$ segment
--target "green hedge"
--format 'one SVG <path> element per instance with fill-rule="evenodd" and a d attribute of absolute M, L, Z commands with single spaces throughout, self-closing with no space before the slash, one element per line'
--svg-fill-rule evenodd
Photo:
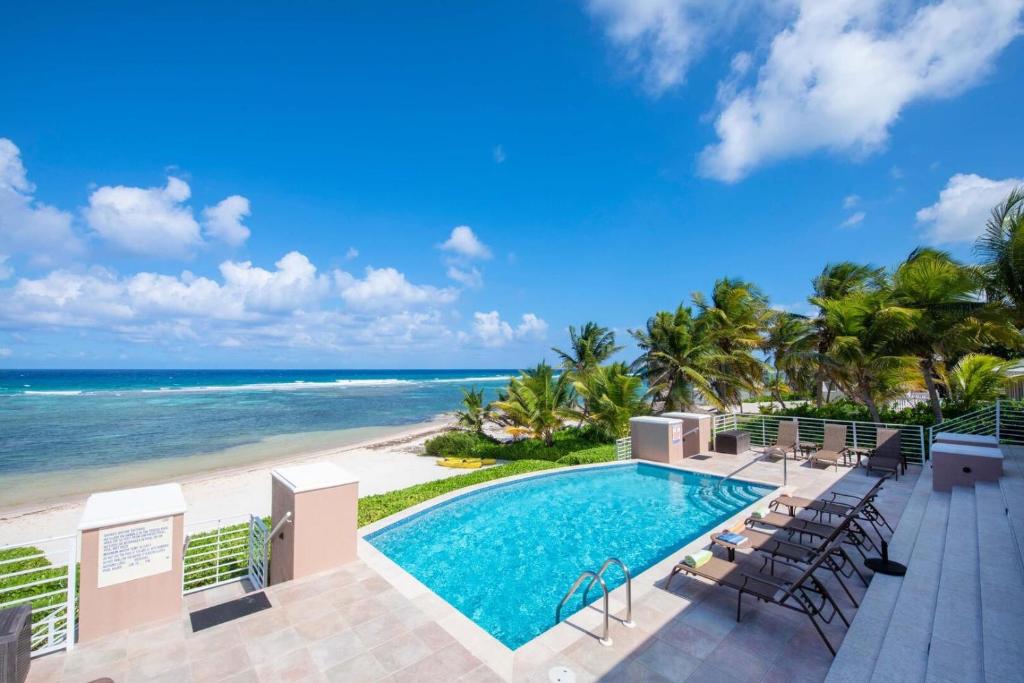
<path fill-rule="evenodd" d="M 431 456 L 492 458 L 506 461 L 539 460 L 554 462 L 571 453 L 590 449 L 605 442 L 590 429 L 571 427 L 555 432 L 553 444 L 549 446 L 539 439 L 524 439 L 508 442 L 499 442 L 483 435 L 460 431 L 450 431 L 428 440 L 425 444 L 426 454 Z"/>
<path fill-rule="evenodd" d="M 510 476 L 561 467 L 561 465 L 549 461 L 525 460 L 481 469 L 471 473 L 425 483 L 386 493 L 368 496 L 360 499 L 358 506 L 358 525 L 364 526 L 440 495 L 469 486 Z"/>
<path fill-rule="evenodd" d="M 616 456 L 614 444 L 599 446 L 584 450 L 571 453 L 559 459 L 556 463 L 564 465 L 580 465 L 614 461 Z"/>

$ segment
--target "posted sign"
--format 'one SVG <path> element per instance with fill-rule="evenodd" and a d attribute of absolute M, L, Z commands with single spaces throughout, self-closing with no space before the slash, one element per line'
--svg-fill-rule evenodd
<path fill-rule="evenodd" d="M 172 564 L 172 517 L 159 519 L 104 529 L 99 532 L 98 575 L 98 587 L 102 588 L 169 571 Z"/>

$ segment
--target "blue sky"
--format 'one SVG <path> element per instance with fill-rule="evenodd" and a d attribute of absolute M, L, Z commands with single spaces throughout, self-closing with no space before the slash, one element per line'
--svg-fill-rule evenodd
<path fill-rule="evenodd" d="M 717 3 L 710 0 L 585 0 L 577 2 L 345 5 L 336 3 L 250 6 L 22 3 L 7 10 L 0 32 L 0 58 L 7 66 L 0 94 L 0 367 L 504 367 L 531 364 L 565 341 L 565 326 L 593 319 L 621 333 L 727 275 L 754 280 L 782 307 L 803 311 L 810 279 L 827 262 L 847 258 L 891 266 L 919 244 L 936 244 L 967 260 L 989 207 L 1021 178 L 1024 41 L 1018 39 L 1024 0 L 868 0 Z"/>

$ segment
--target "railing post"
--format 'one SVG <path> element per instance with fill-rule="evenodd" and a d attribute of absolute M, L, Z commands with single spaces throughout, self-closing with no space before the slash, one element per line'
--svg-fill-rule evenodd
<path fill-rule="evenodd" d="M 1001 400 L 997 398 L 996 402 L 995 419 L 995 435 L 997 439 L 997 443 L 1001 443 Z"/>
<path fill-rule="evenodd" d="M 78 538 L 75 534 L 69 540 L 69 546 L 67 592 L 66 640 L 65 645 L 67 650 L 73 649 L 76 638 L 76 617 L 75 612 L 77 587 L 76 583 L 77 567 L 77 552 Z"/>
<path fill-rule="evenodd" d="M 921 456 L 922 466 L 924 465 L 925 461 L 929 458 L 929 454 L 926 454 L 925 445 L 924 434 L 924 430 L 923 426 L 919 426 L 919 435 L 921 451 Z M 932 427 L 929 427 L 929 446 L 931 442 L 931 433 Z"/>
<path fill-rule="evenodd" d="M 854 450 L 858 448 L 857 422 L 853 421 L 852 424 L 853 446 Z"/>
<path fill-rule="evenodd" d="M 763 446 L 767 444 L 766 433 L 765 420 L 765 416 L 761 415 L 761 422 L 762 440 L 760 445 Z"/>

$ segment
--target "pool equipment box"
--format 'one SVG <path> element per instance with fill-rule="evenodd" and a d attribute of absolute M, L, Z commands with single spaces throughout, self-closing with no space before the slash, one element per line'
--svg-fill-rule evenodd
<path fill-rule="evenodd" d="M 288 512 L 292 513 L 291 522 L 283 524 L 271 539 L 271 557 L 269 575 L 271 585 L 315 574 L 356 560 L 358 479 L 339 466 L 329 462 L 313 463 L 277 468 L 272 471 L 272 525 L 276 526 Z"/>
<path fill-rule="evenodd" d="M 633 458 L 665 463 L 679 463 L 684 459 L 683 428 L 682 420 L 664 417 L 645 416 L 630 418 L 631 449 Z"/>
<path fill-rule="evenodd" d="M 703 413 L 677 412 L 665 412 L 660 417 L 682 420 L 683 426 L 683 457 L 690 457 L 700 454 L 710 447 L 711 441 L 711 415 Z"/>
<path fill-rule="evenodd" d="M 180 484 L 161 485 L 92 494 L 87 501 L 79 526 L 81 542 L 79 635 L 81 642 L 87 642 L 112 633 L 180 615 L 182 609 L 183 551 L 183 517 L 186 507 Z"/>
<path fill-rule="evenodd" d="M 950 491 L 953 486 L 966 486 L 973 487 L 977 481 L 997 482 L 1002 475 L 1003 457 L 1000 449 L 989 446 L 970 445 L 936 442 L 932 447 L 931 457 L 933 462 L 933 491 Z"/>

